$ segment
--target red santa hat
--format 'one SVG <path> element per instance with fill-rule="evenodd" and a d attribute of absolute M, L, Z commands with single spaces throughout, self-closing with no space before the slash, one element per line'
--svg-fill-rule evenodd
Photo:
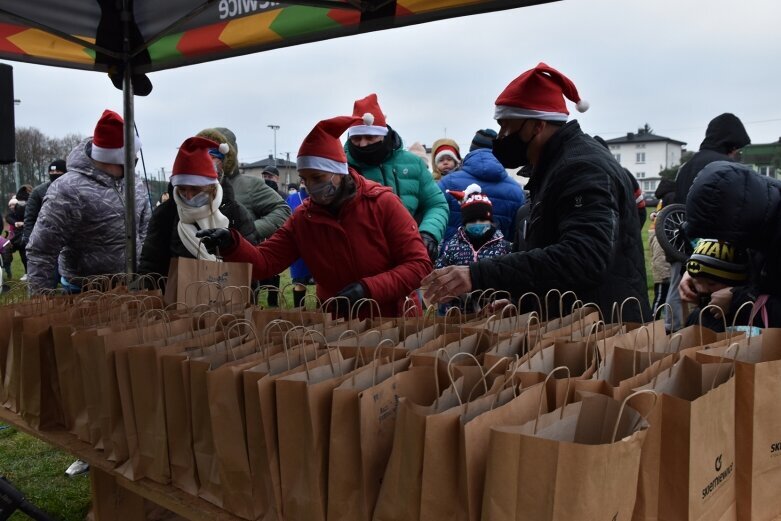
<path fill-rule="evenodd" d="M 122 117 L 114 111 L 105 109 L 95 128 L 93 136 L 91 155 L 92 159 L 103 163 L 114 164 L 124 164 L 125 160 L 124 155 L 124 122 Z M 141 141 L 137 134 L 134 140 L 134 150 L 136 154 L 141 147 Z"/>
<path fill-rule="evenodd" d="M 576 103 L 576 107 L 579 112 L 585 112 L 589 107 L 589 103 L 581 99 L 573 82 L 557 70 L 541 62 L 536 67 L 525 72 L 510 83 L 499 96 L 496 101 L 495 119 L 524 119 L 529 118 L 550 121 L 566 121 L 569 114 L 564 97 Z"/>
<path fill-rule="evenodd" d="M 450 145 L 445 144 L 438 147 L 434 152 L 434 162 L 435 164 L 440 161 L 443 157 L 451 157 L 458 164 L 461 160 L 459 152 L 456 148 Z"/>
<path fill-rule="evenodd" d="M 185 185 L 192 186 L 204 186 L 218 184 L 218 175 L 209 152 L 213 149 L 218 149 L 220 145 L 209 139 L 201 137 L 190 137 L 185 140 L 180 147 L 173 165 L 171 183 L 175 186 Z"/>
<path fill-rule="evenodd" d="M 356 118 L 348 116 L 340 116 L 318 122 L 304 140 L 299 150 L 297 158 L 297 169 L 314 169 L 341 175 L 348 175 L 348 164 L 344 148 L 339 138 L 352 125 L 356 123 Z"/>
<path fill-rule="evenodd" d="M 372 93 L 364 98 L 354 102 L 353 117 L 357 119 L 348 131 L 348 137 L 359 135 L 386 136 L 388 132 L 386 121 L 378 102 L 376 94 Z"/>
<path fill-rule="evenodd" d="M 460 202 L 462 223 L 465 224 L 481 220 L 492 220 L 492 203 L 488 197 L 483 193 L 481 188 L 478 184 L 472 183 L 463 191 L 447 190 L 446 192 L 456 198 Z"/>

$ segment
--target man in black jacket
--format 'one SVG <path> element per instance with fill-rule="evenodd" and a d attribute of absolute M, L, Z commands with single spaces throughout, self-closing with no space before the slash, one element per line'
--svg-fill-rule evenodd
<path fill-rule="evenodd" d="M 542 63 L 512 82 L 497 99 L 495 116 L 501 126 L 500 138 L 494 143 L 494 153 L 507 169 L 531 164 L 533 168 L 527 188 L 531 196 L 531 208 L 525 233 L 526 251 L 474 263 L 467 267 L 456 266 L 437 270 L 423 281 L 427 300 L 437 302 L 477 289 L 509 290 L 516 299 L 526 292 L 545 295 L 550 289 L 573 290 L 583 302 L 594 302 L 609 318 L 613 303 L 634 297 L 641 303 L 626 306 L 624 319 L 632 322 L 650 319 L 644 257 L 635 202 L 628 178 L 608 150 L 582 132 L 576 121 L 566 122 L 568 116 L 564 96 L 576 103 L 581 112 L 589 107 L 581 100 L 573 83 L 558 71 Z"/>
<path fill-rule="evenodd" d="M 25 209 L 24 218 L 23 244 L 26 245 L 33 230 L 43 203 L 43 200 L 52 182 L 67 172 L 66 163 L 63 159 L 58 159 L 50 162 L 48 174 L 50 180 L 35 187 L 31 193 Z"/>
<path fill-rule="evenodd" d="M 716 161 L 736 161 L 741 148 L 751 143 L 750 139 L 740 119 L 730 113 L 724 113 L 710 121 L 707 128 L 705 138 L 701 144 L 699 151 L 692 156 L 679 170 L 676 179 L 675 201 L 684 204 L 690 189 L 695 179 L 701 170 L 709 164 Z M 679 284 L 684 270 L 681 262 L 671 262 L 671 269 L 670 284 L 666 301 L 673 310 L 672 317 L 666 316 L 665 325 L 668 330 L 678 330 L 683 324 L 685 319 L 679 293 Z"/>

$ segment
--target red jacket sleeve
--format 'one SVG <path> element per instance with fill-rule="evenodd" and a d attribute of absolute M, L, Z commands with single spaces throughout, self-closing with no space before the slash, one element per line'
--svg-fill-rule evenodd
<path fill-rule="evenodd" d="M 291 218 L 268 239 L 257 246 L 253 246 L 236 229 L 230 229 L 236 246 L 230 250 L 224 252 L 223 257 L 225 261 L 234 262 L 247 262 L 252 264 L 253 268 L 252 280 L 263 280 L 278 274 L 284 270 L 299 258 L 299 251 L 295 242 L 293 231 L 293 218 Z"/>
<path fill-rule="evenodd" d="M 422 279 L 431 272 L 433 267 L 419 233 L 417 224 L 403 205 L 398 197 L 389 192 L 378 197 L 378 201 L 381 205 L 384 234 L 388 243 L 393 267 L 387 271 L 361 280 L 362 284 L 367 288 L 370 297 L 381 303 L 386 302 L 400 301 L 420 285 Z"/>

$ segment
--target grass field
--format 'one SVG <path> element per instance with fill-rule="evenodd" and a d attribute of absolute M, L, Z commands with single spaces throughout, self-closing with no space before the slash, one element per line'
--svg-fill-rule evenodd
<path fill-rule="evenodd" d="M 85 475 L 74 478 L 65 478 L 64 471 L 74 459 L 71 455 L 53 449 L 43 442 L 0 424 L 0 476 L 4 476 L 26 495 L 29 500 L 55 518 L 64 521 L 74 521 L 84 519 L 89 507 L 89 478 Z M 650 278 L 650 260 L 647 237 L 648 231 L 648 222 L 643 231 L 643 237 L 648 277 L 649 300 L 653 299 L 653 284 Z M 282 276 L 280 285 L 284 290 L 285 302 L 292 303 L 292 288 L 289 273 L 285 272 Z M 14 255 L 13 277 L 16 281 L 24 273 L 19 257 Z M 11 521 L 22 521 L 29 518 L 18 513 L 11 517 Z"/>

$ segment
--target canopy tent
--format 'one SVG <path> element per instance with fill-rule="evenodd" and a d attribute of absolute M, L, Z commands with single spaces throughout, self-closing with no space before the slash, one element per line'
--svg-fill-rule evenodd
<path fill-rule="evenodd" d="M 115 85 L 123 90 L 126 152 L 127 270 L 134 272 L 135 248 L 134 196 L 133 115 L 133 94 L 147 95 L 152 87 L 145 73 L 360 33 L 405 26 L 448 18 L 547 3 L 555 0 L 293 0 L 283 3 L 254 0 L 0 0 L 0 59 L 107 72 Z"/>

